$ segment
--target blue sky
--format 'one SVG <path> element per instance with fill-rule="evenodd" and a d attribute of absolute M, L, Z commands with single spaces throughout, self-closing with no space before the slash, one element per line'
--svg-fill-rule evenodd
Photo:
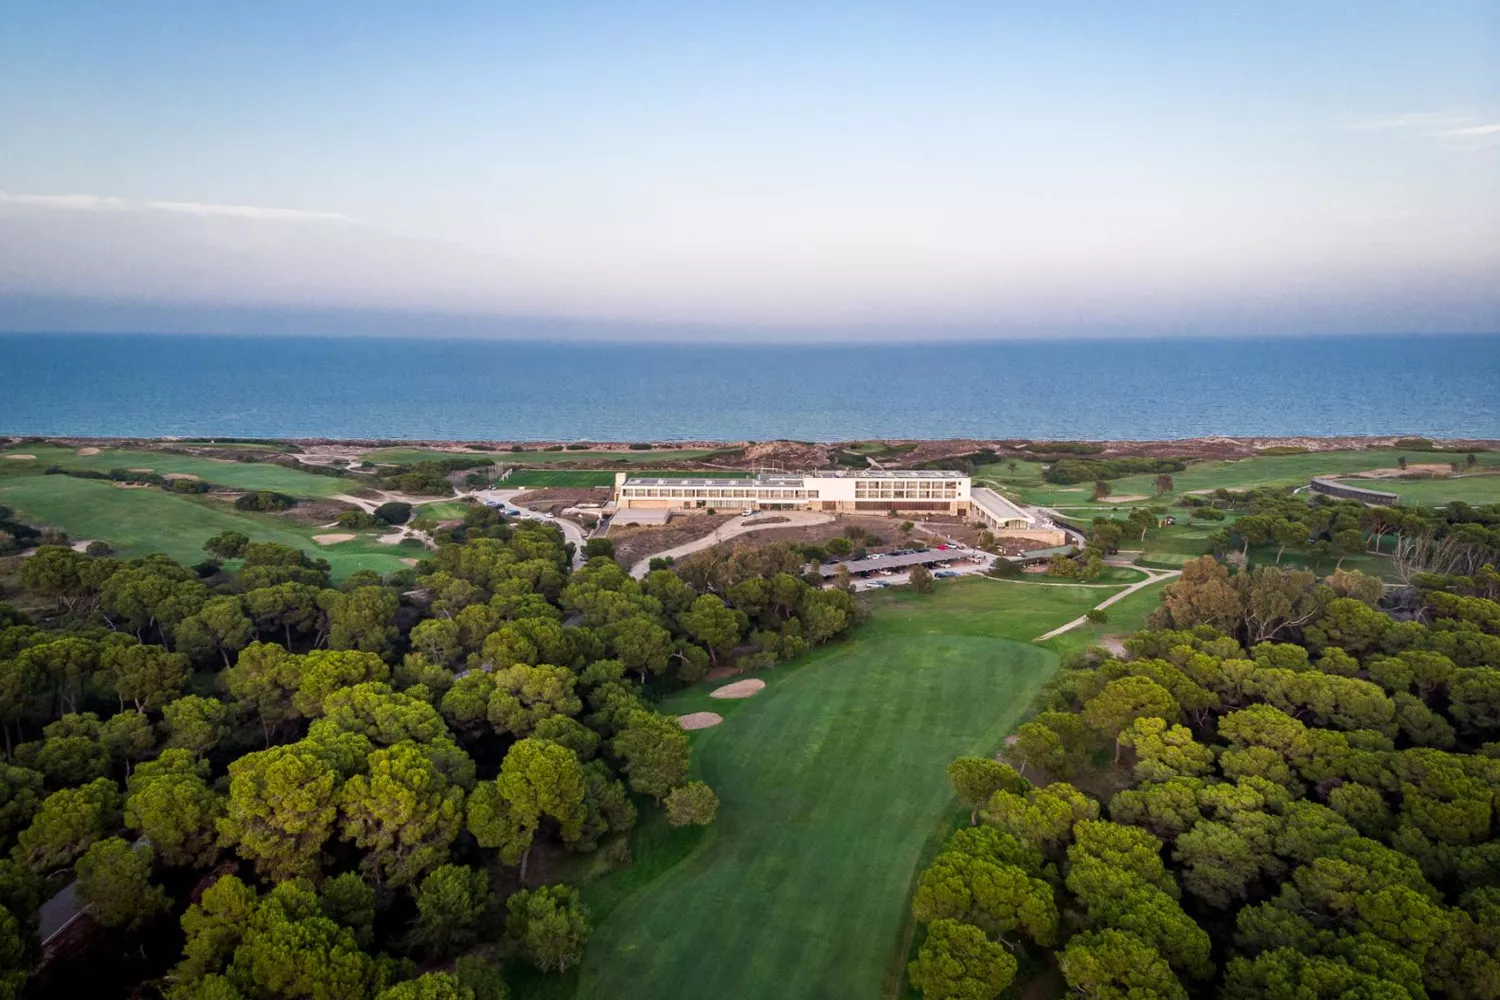
<path fill-rule="evenodd" d="M 1500 331 L 1500 7 L 1492 2 L 1204 3 L 444 3 L 0 3 L 0 329 L 297 330 L 300 326 L 515 333 L 533 316 L 549 328 L 753 337 L 1183 335 Z"/>

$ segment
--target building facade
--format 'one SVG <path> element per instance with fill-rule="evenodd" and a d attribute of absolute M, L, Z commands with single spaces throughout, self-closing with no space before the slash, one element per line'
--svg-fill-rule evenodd
<path fill-rule="evenodd" d="M 645 478 L 616 473 L 615 502 L 618 509 L 713 509 L 721 511 L 754 510 L 808 510 L 843 513 L 887 513 L 891 511 L 967 515 L 971 509 L 971 479 L 961 473 L 941 470 L 842 470 L 791 474 L 773 473 L 741 478 Z"/>

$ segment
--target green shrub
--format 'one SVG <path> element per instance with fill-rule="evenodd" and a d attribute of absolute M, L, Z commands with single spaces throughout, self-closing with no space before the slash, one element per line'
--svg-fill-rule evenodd
<path fill-rule="evenodd" d="M 234 505 L 238 510 L 255 511 L 281 511 L 289 509 L 296 505 L 296 499 L 288 495 L 272 491 L 256 491 L 242 495 L 236 500 Z"/>
<path fill-rule="evenodd" d="M 412 510 L 411 504 L 397 501 L 393 501 L 382 504 L 373 511 L 373 519 L 394 526 L 404 524 L 410 518 Z"/>

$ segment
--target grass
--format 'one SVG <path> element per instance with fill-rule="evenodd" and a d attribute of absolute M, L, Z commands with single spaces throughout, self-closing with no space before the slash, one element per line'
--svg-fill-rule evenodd
<path fill-rule="evenodd" d="M 1172 502 L 1177 494 L 1198 490 L 1224 488 L 1238 490 L 1261 487 L 1304 486 L 1312 476 L 1345 474 L 1397 466 L 1398 458 L 1404 457 L 1413 464 L 1439 462 L 1456 456 L 1387 449 L 1373 449 L 1361 451 L 1339 451 L 1279 456 L 1258 456 L 1235 460 L 1212 460 L 1191 463 L 1186 470 L 1173 474 L 1174 493 L 1158 499 L 1152 475 L 1131 476 L 1109 481 L 1112 496 L 1142 495 L 1148 499 L 1121 506 Z M 1014 473 L 1003 463 L 981 466 L 974 477 L 990 479 L 1027 502 L 1049 506 L 1074 506 L 1092 503 L 1092 483 L 1059 486 L 1042 480 L 1043 463 L 1018 462 Z M 1471 485 L 1476 495 L 1493 498 L 1469 502 L 1492 502 L 1500 497 L 1500 482 Z M 1409 503 L 1442 503 L 1441 492 L 1436 500 L 1412 499 Z M 1401 485 L 1427 487 L 1428 483 L 1407 483 Z M 1366 483 L 1380 489 L 1397 487 Z"/>
<path fill-rule="evenodd" d="M 1160 604 L 1162 590 L 1171 583 L 1170 578 L 1141 589 L 1105 609 L 1109 621 L 1103 624 L 1087 623 L 1040 644 L 1060 655 L 1097 645 L 1101 637 L 1109 635 L 1127 636 L 1146 627 L 1146 619 Z"/>
<path fill-rule="evenodd" d="M 713 453 L 704 449 L 674 449 L 631 451 L 538 451 L 513 452 L 506 450 L 460 452 L 404 447 L 388 447 L 363 453 L 360 459 L 376 463 L 406 464 L 424 461 L 443 460 L 471 454 L 478 458 L 487 457 L 506 465 L 522 463 L 529 465 L 562 463 L 607 461 L 627 465 L 665 461 L 694 460 Z"/>
<path fill-rule="evenodd" d="M 312 535 L 333 531 L 268 515 L 237 511 L 226 503 L 201 497 L 173 494 L 153 487 L 128 489 L 103 481 L 32 475 L 0 478 L 0 504 L 13 507 L 28 522 L 59 527 L 75 539 L 101 539 L 109 543 L 119 556 L 130 560 L 160 551 L 189 566 L 207 557 L 201 546 L 206 539 L 226 530 L 241 531 L 253 540 L 273 541 L 299 548 L 316 557 L 327 559 L 336 580 L 358 569 L 371 569 L 383 574 L 405 567 L 400 559 L 421 553 L 376 542 L 374 534 L 362 533 L 354 540 L 327 547 L 312 541 Z"/>
<path fill-rule="evenodd" d="M 524 486 L 531 487 L 588 488 L 613 487 L 615 480 L 615 471 L 603 470 L 529 469 L 515 469 L 499 485 L 507 488 Z M 667 478 L 720 478 L 736 475 L 719 469 L 715 471 L 693 470 L 634 470 L 633 474 L 657 476 Z"/>
<path fill-rule="evenodd" d="M 1375 480 L 1361 479 L 1344 481 L 1348 485 L 1397 493 L 1402 504 L 1421 506 L 1442 506 L 1454 501 L 1461 501 L 1476 505 L 1500 503 L 1500 474 L 1478 474 L 1439 479 L 1405 480 Z"/>
<path fill-rule="evenodd" d="M 0 477 L 9 478 L 14 475 L 34 474 L 53 464 L 63 468 L 106 472 L 115 468 L 148 469 L 159 474 L 178 473 L 194 475 L 211 483 L 246 490 L 273 490 L 295 496 L 326 497 L 359 486 L 359 481 L 304 472 L 269 463 L 239 462 L 150 451 L 122 449 L 105 449 L 96 455 L 78 455 L 72 449 L 49 446 L 25 446 L 14 449 L 12 453 L 36 455 L 35 461 L 0 460 Z"/>
<path fill-rule="evenodd" d="M 880 996 L 900 978 L 910 885 L 932 838 L 946 828 L 953 802 L 943 771 L 957 754 L 993 752 L 1021 717 L 1057 662 L 1055 654 L 1025 641 L 1080 614 L 1112 591 L 970 579 L 941 584 L 931 596 L 893 590 L 870 597 L 871 617 L 847 640 L 761 674 L 769 686 L 743 702 L 710 699 L 705 684 L 662 702 L 663 712 L 717 711 L 726 722 L 693 735 L 695 769 L 722 797 L 717 822 L 691 845 L 671 840 L 649 819 L 634 839 L 635 865 L 587 884 L 585 897 L 600 918 L 573 989 L 562 979 L 538 990 L 530 979 L 519 983 L 519 997 L 640 998 L 707 996 L 722 1000 Z"/>

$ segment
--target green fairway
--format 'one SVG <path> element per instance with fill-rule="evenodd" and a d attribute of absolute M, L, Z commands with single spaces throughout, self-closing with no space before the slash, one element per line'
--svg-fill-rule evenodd
<path fill-rule="evenodd" d="M 1397 493 L 1402 504 L 1421 506 L 1442 506 L 1454 501 L 1461 501 L 1475 505 L 1500 503 L 1500 475 L 1494 474 L 1462 475 L 1450 478 L 1415 480 L 1376 480 L 1364 479 L 1340 480 L 1347 485 Z"/>
<path fill-rule="evenodd" d="M 1315 476 L 1333 476 L 1396 466 L 1402 457 L 1414 464 L 1442 462 L 1463 456 L 1385 449 L 1246 457 L 1242 459 L 1195 462 L 1173 476 L 1173 491 L 1158 498 L 1153 475 L 1129 476 L 1109 481 L 1111 497 L 1140 496 L 1146 499 L 1123 504 L 1171 503 L 1179 493 L 1222 488 L 1240 490 L 1256 487 L 1302 486 Z M 1043 463 L 1018 462 L 1013 473 L 1004 462 L 976 468 L 975 477 L 992 480 L 1013 495 L 1033 504 L 1052 506 L 1076 506 L 1092 504 L 1092 483 L 1056 485 L 1042 479 Z M 1475 487 L 1479 495 L 1500 497 L 1500 484 Z M 1436 483 L 1405 483 L 1400 485 L 1427 487 Z M 1374 488 L 1393 490 L 1397 487 L 1374 484 Z M 1409 503 L 1443 502 L 1412 499 Z"/>
<path fill-rule="evenodd" d="M 614 486 L 614 473 L 606 471 L 577 470 L 517 469 L 496 485 L 506 488 L 527 487 L 590 488 Z"/>
<path fill-rule="evenodd" d="M 421 551 L 378 543 L 370 533 L 361 533 L 356 539 L 327 547 L 312 541 L 312 535 L 339 530 L 320 528 L 266 515 L 237 511 L 229 504 L 196 496 L 177 495 L 155 488 L 122 488 L 109 482 L 68 477 L 31 475 L 0 478 L 0 503 L 15 508 L 26 521 L 63 528 L 73 539 L 103 539 L 123 558 L 136 558 L 160 551 L 188 566 L 204 559 L 203 541 L 225 530 L 237 530 L 256 540 L 273 541 L 302 549 L 329 562 L 336 579 L 359 569 L 371 569 L 384 574 L 404 567 L 403 558 L 420 557 Z"/>
<path fill-rule="evenodd" d="M 941 584 L 931 596 L 891 590 L 871 597 L 872 616 L 850 639 L 759 675 L 769 686 L 743 702 L 710 699 L 706 684 L 663 702 L 664 712 L 716 711 L 726 722 L 695 734 L 695 769 L 722 797 L 717 821 L 679 864 L 644 882 L 627 869 L 587 887 L 586 897 L 607 913 L 587 949 L 575 996 L 582 998 L 712 997 L 719 1000 L 880 996 L 899 977 L 909 890 L 925 842 L 946 819 L 953 800 L 943 770 L 956 754 L 993 752 L 1022 715 L 1057 663 L 1054 653 L 1022 642 L 1076 616 L 1113 591 L 972 580 Z M 637 865 L 652 866 L 655 849 L 647 830 L 636 839 Z M 621 900 L 620 882 L 633 890 Z"/>
<path fill-rule="evenodd" d="M 358 487 L 362 481 L 310 473 L 267 463 L 239 462 L 151 451 L 116 449 L 105 449 L 94 455 L 77 455 L 73 449 L 48 446 L 27 446 L 14 451 L 37 456 L 34 461 L 3 460 L 0 476 L 39 472 L 48 466 L 105 472 L 116 468 L 147 469 L 158 474 L 188 474 L 218 485 L 247 490 L 273 490 L 295 496 L 326 497 Z"/>
<path fill-rule="evenodd" d="M 1088 648 L 1097 644 L 1103 635 L 1127 636 L 1146 627 L 1146 618 L 1159 606 L 1163 589 L 1172 582 L 1174 578 L 1147 586 L 1107 608 L 1108 621 L 1102 624 L 1086 623 L 1041 644 L 1060 654 Z"/>
<path fill-rule="evenodd" d="M 406 447 L 390 447 L 369 451 L 360 456 L 363 460 L 378 463 L 408 464 L 424 461 L 444 460 L 460 457 L 489 458 L 502 465 L 543 465 L 574 462 L 616 462 L 622 465 L 694 460 L 713 453 L 703 449 L 674 449 L 633 451 L 529 450 L 522 452 L 512 452 L 507 449 L 490 451 L 458 452 Z"/>
<path fill-rule="evenodd" d="M 506 488 L 519 487 L 549 487 L 572 488 L 613 487 L 616 472 L 605 470 L 526 469 L 515 469 L 499 485 Z M 636 476 L 674 478 L 722 478 L 738 474 L 722 471 L 685 470 L 634 470 L 630 473 Z"/>

